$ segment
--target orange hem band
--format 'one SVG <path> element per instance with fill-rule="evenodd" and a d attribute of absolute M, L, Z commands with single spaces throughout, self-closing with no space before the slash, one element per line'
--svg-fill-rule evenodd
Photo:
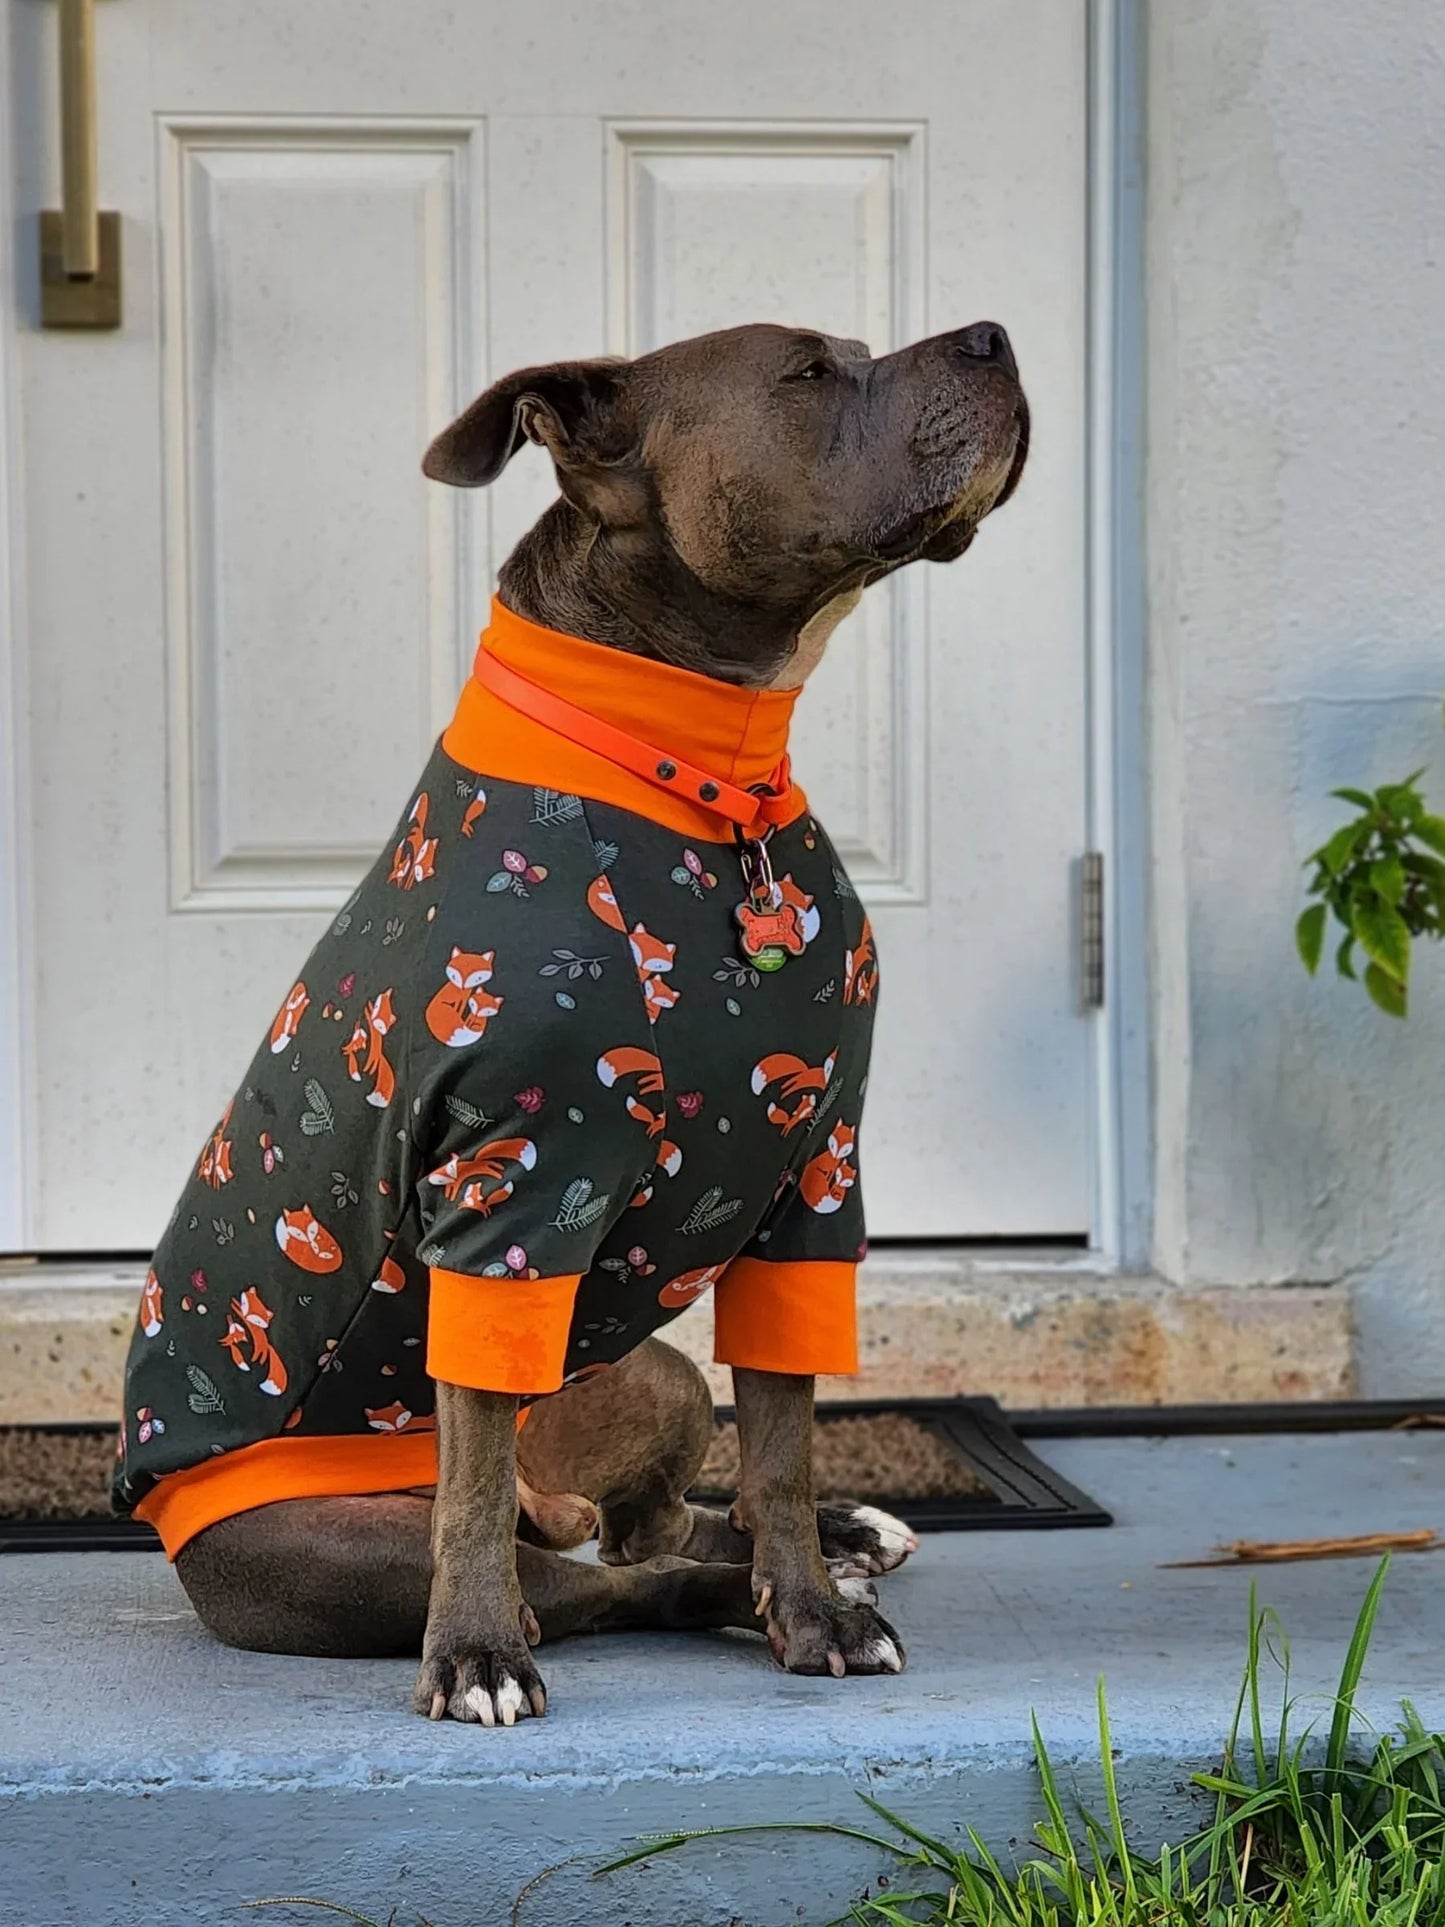
<path fill-rule="evenodd" d="M 849 1261 L 771 1262 L 755 1258 L 739 1258 L 729 1265 L 715 1288 L 715 1362 L 751 1369 L 803 1375 L 856 1373 L 858 1369 L 856 1301 L 856 1263 Z"/>
<path fill-rule="evenodd" d="M 195 1536 L 220 1520 L 279 1500 L 387 1492 L 437 1483 L 437 1445 L 434 1418 L 427 1417 L 401 1433 L 372 1433 L 327 1437 L 296 1437 L 264 1440 L 162 1477 L 134 1508 L 134 1514 L 157 1530 L 170 1561 Z"/>
<path fill-rule="evenodd" d="M 432 1378 L 477 1390 L 521 1395 L 549 1393 L 561 1389 L 573 1309 L 581 1274 L 543 1279 L 475 1277 L 435 1268 L 431 1269 L 426 1364 Z"/>
<path fill-rule="evenodd" d="M 544 628 L 508 609 L 497 599 L 479 651 L 608 725 L 650 743 L 740 789 L 766 783 L 786 757 L 789 728 L 798 690 L 748 689 Z M 453 720 L 441 739 L 445 753 L 466 769 L 505 781 L 542 785 L 622 808 L 705 842 L 731 841 L 731 824 L 712 810 L 664 789 L 508 704 L 473 677 L 464 685 Z M 806 795 L 795 783 L 777 812 L 780 824 L 793 822 L 807 810 Z"/>

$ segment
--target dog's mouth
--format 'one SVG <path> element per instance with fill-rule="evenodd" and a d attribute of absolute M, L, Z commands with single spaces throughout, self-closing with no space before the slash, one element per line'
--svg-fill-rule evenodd
<path fill-rule="evenodd" d="M 870 549 L 883 574 L 917 560 L 948 562 L 960 557 L 971 543 L 983 518 L 1010 498 L 1018 484 L 1028 453 L 1030 427 L 1028 405 L 1021 392 L 1009 426 L 1013 432 L 1006 451 L 996 462 L 976 466 L 943 504 L 913 512 Z"/>

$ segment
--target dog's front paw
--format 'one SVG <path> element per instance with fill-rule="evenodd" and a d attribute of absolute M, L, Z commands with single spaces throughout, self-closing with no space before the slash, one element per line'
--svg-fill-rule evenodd
<path fill-rule="evenodd" d="M 526 1643 L 536 1635 L 536 1620 L 524 1605 L 518 1631 L 490 1638 L 463 1631 L 428 1625 L 421 1668 L 413 1698 L 413 1710 L 435 1721 L 446 1718 L 489 1726 L 510 1726 L 520 1719 L 546 1714 L 546 1691 Z"/>
<path fill-rule="evenodd" d="M 767 1636 L 775 1659 L 791 1673 L 844 1675 L 902 1671 L 907 1659 L 896 1630 L 876 1610 L 876 1593 L 866 1579 L 844 1578 L 830 1585 L 807 1584 L 775 1590 L 769 1581 L 755 1579 L 758 1615 L 765 1617 Z"/>
<path fill-rule="evenodd" d="M 873 1506 L 846 1502 L 818 1505 L 817 1514 L 820 1543 L 825 1560 L 873 1575 L 880 1575 L 896 1569 L 919 1545 L 918 1539 L 904 1522 Z"/>

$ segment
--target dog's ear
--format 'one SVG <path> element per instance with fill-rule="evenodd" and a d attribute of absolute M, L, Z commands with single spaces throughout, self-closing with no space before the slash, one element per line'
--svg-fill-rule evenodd
<path fill-rule="evenodd" d="M 617 410 L 624 360 L 599 359 L 548 364 L 519 371 L 495 383 L 431 443 L 422 461 L 423 471 L 429 478 L 459 487 L 479 487 L 494 481 L 526 438 L 546 447 L 560 470 L 619 459 L 625 451 L 625 437 L 618 434 Z"/>

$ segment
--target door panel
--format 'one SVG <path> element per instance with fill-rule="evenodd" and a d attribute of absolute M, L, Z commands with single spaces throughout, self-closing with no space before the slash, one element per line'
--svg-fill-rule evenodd
<path fill-rule="evenodd" d="M 423 484 L 417 461 L 433 430 L 497 372 L 557 355 L 622 352 L 741 319 L 782 319 L 865 337 L 876 352 L 986 314 L 1010 326 L 1035 414 L 1034 449 L 1021 493 L 954 569 L 918 568 L 875 590 L 840 632 L 800 707 L 794 761 L 876 917 L 884 976 L 865 1165 L 874 1236 L 1024 1236 L 1088 1231 L 1089 1026 L 1075 1009 L 1069 879 L 1085 833 L 1084 579 L 1085 15 L 1047 0 L 903 0 L 886 19 L 860 0 L 834 5 L 826 44 L 775 5 L 487 5 L 382 7 L 128 3 L 98 10 L 102 200 L 125 216 L 126 326 L 116 335 L 20 334 L 26 622 L 37 1087 L 33 1242 L 41 1249 L 144 1249 L 160 1230 L 186 1167 L 316 931 L 384 836 L 464 674 L 497 564 L 553 493 L 544 462 L 529 452 L 485 495 Z M 20 213 L 57 203 L 52 112 L 17 111 Z M 54 83 L 51 10 L 11 9 L 11 88 Z"/>

